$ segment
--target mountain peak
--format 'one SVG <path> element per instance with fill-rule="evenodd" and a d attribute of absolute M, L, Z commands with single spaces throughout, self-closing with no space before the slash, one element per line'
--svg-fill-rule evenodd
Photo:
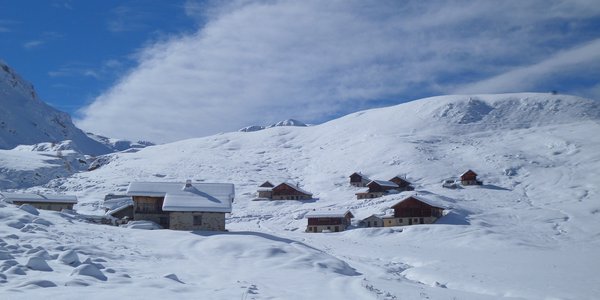
<path fill-rule="evenodd" d="M 309 126 L 308 125 L 300 121 L 293 119 L 288 119 L 281 121 L 267 126 L 257 125 L 248 126 L 243 128 L 238 131 L 242 132 L 252 132 L 262 130 L 268 128 L 286 126 L 305 127 Z"/>
<path fill-rule="evenodd" d="M 31 145 L 46 142 L 55 143 L 67 140 L 72 140 L 74 148 L 83 153 L 94 155 L 104 154 L 111 151 L 106 146 L 91 139 L 74 125 L 69 115 L 55 109 L 42 101 L 38 98 L 33 86 L 18 75 L 14 70 L 4 63 L 0 61 L 0 149 L 11 149 L 18 145 Z"/>

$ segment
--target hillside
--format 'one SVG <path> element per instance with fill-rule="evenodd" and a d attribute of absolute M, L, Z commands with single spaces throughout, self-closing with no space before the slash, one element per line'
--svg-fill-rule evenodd
<path fill-rule="evenodd" d="M 98 155 L 113 152 L 107 146 L 90 138 L 73 124 L 70 116 L 51 107 L 39 99 L 32 85 L 19 76 L 13 69 L 0 61 L 0 149 L 11 149 L 18 145 L 28 145 L 46 142 L 57 143 L 67 140 L 71 140 L 75 151 L 91 155 Z"/>
<path fill-rule="evenodd" d="M 148 147 L 136 152 L 105 155 L 106 163 L 94 171 L 77 173 L 28 190 L 69 192 L 80 196 L 79 212 L 98 213 L 98 205 L 105 194 L 123 192 L 130 181 L 179 181 L 234 182 L 237 196 L 227 226 L 231 233 L 217 235 L 166 231 L 137 231 L 81 223 L 53 213 L 40 214 L 55 225 L 45 228 L 48 232 L 22 233 L 10 226 L 1 227 L 0 237 L 10 244 L 42 245 L 51 255 L 72 248 L 92 258 L 100 257 L 110 272 L 104 272 L 108 280 L 85 279 L 86 288 L 77 291 L 99 300 L 97 292 L 107 287 L 119 294 L 132 296 L 132 287 L 148 290 L 148 298 L 157 299 L 171 293 L 187 298 L 302 299 L 317 297 L 343 299 L 594 299 L 600 292 L 600 280 L 594 271 L 600 267 L 600 210 L 598 177 L 600 173 L 600 138 L 592 133 L 600 131 L 600 108 L 596 101 L 571 96 L 542 94 L 509 94 L 501 95 L 446 96 L 423 99 L 391 107 L 358 112 L 320 125 L 305 127 L 275 127 L 253 132 L 235 132 Z M 355 228 L 342 233 L 307 234 L 305 214 L 311 210 L 350 209 L 358 219 L 382 212 L 412 192 L 365 200 L 355 200 L 356 188 L 348 187 L 348 175 L 359 170 L 373 179 L 388 179 L 399 174 L 407 176 L 420 196 L 445 207 L 447 213 L 437 224 L 389 228 Z M 257 185 L 266 180 L 273 182 L 290 181 L 315 194 L 316 201 L 253 201 Z M 441 188 L 441 180 L 457 175 L 470 168 L 479 173 L 484 185 L 453 190 Z M 71 268 L 55 266 L 56 270 L 44 277 L 61 287 L 36 292 L 32 295 L 61 295 L 72 278 L 65 278 Z M 14 289 L 37 278 L 37 273 L 29 271 L 28 276 L 7 275 L 5 286 Z M 16 209 L 7 207 L 5 224 L 26 218 Z M 63 244 L 43 240 L 46 235 L 64 236 Z M 172 272 L 185 284 L 174 283 L 162 277 Z M 9 234 L 19 235 L 19 241 L 8 241 Z"/>

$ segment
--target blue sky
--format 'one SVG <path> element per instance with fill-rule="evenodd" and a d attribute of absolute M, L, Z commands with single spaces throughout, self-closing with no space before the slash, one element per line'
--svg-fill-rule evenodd
<path fill-rule="evenodd" d="M 296 118 L 305 122 L 318 123 L 358 110 L 394 104 L 433 95 L 520 92 L 559 92 L 600 99 L 600 5 L 591 0 L 469 1 L 335 1 L 288 1 L 284 0 L 254 1 L 81 1 L 0 1 L 0 58 L 35 85 L 41 98 L 56 107 L 73 115 L 77 125 L 86 130 L 113 137 L 164 142 L 234 130 L 247 125 L 266 124 L 287 118 Z"/>
<path fill-rule="evenodd" d="M 196 30 L 198 25 L 196 20 L 185 15 L 184 1 L 60 1 L 18 0 L 18 1 L 0 1 L 0 57 L 27 80 L 33 83 L 43 100 L 62 110 L 72 114 L 110 87 L 121 76 L 136 65 L 135 54 L 147 44 L 178 34 Z"/>

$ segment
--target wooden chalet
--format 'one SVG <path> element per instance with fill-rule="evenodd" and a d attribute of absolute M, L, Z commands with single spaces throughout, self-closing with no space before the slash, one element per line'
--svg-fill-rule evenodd
<path fill-rule="evenodd" d="M 362 220 L 361 219 L 360 225 L 364 227 L 383 227 L 384 225 L 382 217 L 381 217 L 377 215 L 372 215 L 368 217 Z"/>
<path fill-rule="evenodd" d="M 427 199 L 416 196 L 410 196 L 402 200 L 391 207 L 395 211 L 393 216 L 383 218 L 385 227 L 392 226 L 401 226 L 419 224 L 429 224 L 434 223 L 437 219 L 443 215 L 444 208 L 431 204 Z"/>
<path fill-rule="evenodd" d="M 9 193 L 0 193 L 0 197 L 4 202 L 11 203 L 15 205 L 20 205 L 27 204 L 32 206 L 38 209 L 46 210 L 61 211 L 64 209 L 72 210 L 74 205 L 77 204 L 77 197 L 73 195 L 45 194 L 31 194 Z"/>
<path fill-rule="evenodd" d="M 390 181 L 378 180 L 371 180 L 367 185 L 368 189 L 363 190 L 356 193 L 357 199 L 367 199 L 380 197 L 386 194 L 393 193 L 391 192 L 397 191 L 398 187 L 396 183 Z"/>
<path fill-rule="evenodd" d="M 305 200 L 312 199 L 313 194 L 309 192 L 302 189 L 297 185 L 292 184 L 284 182 L 272 188 L 272 195 L 271 199 L 276 200 Z"/>
<path fill-rule="evenodd" d="M 399 191 L 410 191 L 414 190 L 414 188 L 409 181 L 406 180 L 406 179 L 399 176 L 396 176 L 389 180 L 389 181 L 394 183 L 398 185 L 398 188 L 395 188 Z"/>
<path fill-rule="evenodd" d="M 345 231 L 347 227 L 351 225 L 351 219 L 355 216 L 348 210 L 344 211 L 327 211 L 317 212 L 315 211 L 307 213 L 305 216 L 308 220 L 306 232 L 313 232 L 313 233 L 326 231 L 335 232 Z"/>
<path fill-rule="evenodd" d="M 370 179 L 366 176 L 362 174 L 359 172 L 355 172 L 349 176 L 350 178 L 350 184 L 351 186 L 360 187 L 366 187 L 366 186 L 370 181 Z"/>
<path fill-rule="evenodd" d="M 480 185 L 483 183 L 482 182 L 477 180 L 477 173 L 469 169 L 460 176 L 460 180 L 462 185 Z"/>
<path fill-rule="evenodd" d="M 159 224 L 165 228 L 180 230 L 202 230 L 225 231 L 225 214 L 230 213 L 234 196 L 234 185 L 229 183 L 193 183 L 189 179 L 186 183 L 170 182 L 131 182 L 128 188 L 127 195 L 133 197 L 133 220 L 148 220 Z"/>

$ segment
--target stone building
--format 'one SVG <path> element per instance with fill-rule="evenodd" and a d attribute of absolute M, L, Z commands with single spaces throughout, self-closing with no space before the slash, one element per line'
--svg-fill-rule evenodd
<path fill-rule="evenodd" d="M 198 230 L 225 231 L 225 214 L 231 212 L 234 195 L 234 185 L 229 183 L 192 183 L 189 179 L 186 183 L 168 182 L 131 182 L 126 193 L 133 198 L 134 220 L 147 220 L 155 222 L 166 228 L 178 230 Z"/>

